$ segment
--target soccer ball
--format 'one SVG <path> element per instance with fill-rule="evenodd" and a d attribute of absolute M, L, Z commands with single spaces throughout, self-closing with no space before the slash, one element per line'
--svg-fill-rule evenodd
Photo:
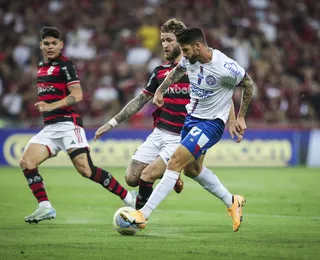
<path fill-rule="evenodd" d="M 124 211 L 126 212 L 135 211 L 135 209 L 131 207 L 121 207 L 123 208 L 119 208 L 115 213 L 113 217 L 113 225 L 116 230 L 122 235 L 135 235 L 140 229 L 135 225 L 130 223 L 123 218 L 120 214 L 120 213 Z"/>

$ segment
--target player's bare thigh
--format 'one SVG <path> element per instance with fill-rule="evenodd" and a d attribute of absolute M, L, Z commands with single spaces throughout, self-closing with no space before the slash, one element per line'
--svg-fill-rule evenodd
<path fill-rule="evenodd" d="M 170 170 L 180 173 L 187 165 L 195 161 L 195 159 L 194 157 L 186 147 L 180 144 L 176 150 L 171 157 L 168 163 L 167 169 Z"/>
<path fill-rule="evenodd" d="M 184 169 L 184 175 L 188 177 L 193 178 L 199 175 L 202 170 L 203 163 L 205 156 L 205 154 L 202 154 L 198 159 L 191 163 L 187 165 Z"/>
<path fill-rule="evenodd" d="M 131 159 L 131 160 L 127 167 L 125 179 L 127 184 L 132 187 L 134 187 L 138 186 L 138 181 L 140 178 L 143 171 L 149 164 L 138 161 L 134 159 Z"/>
<path fill-rule="evenodd" d="M 149 182 L 153 183 L 158 179 L 163 176 L 164 173 L 166 169 L 166 164 L 160 156 L 158 156 L 155 161 L 148 165 L 142 172 L 141 179 L 147 182 Z"/>
<path fill-rule="evenodd" d="M 22 169 L 33 169 L 35 168 L 47 159 L 50 158 L 50 154 L 48 148 L 44 145 L 36 143 L 29 143 L 27 147 L 25 149 L 23 153 L 22 157 L 20 161 L 20 165 Z"/>

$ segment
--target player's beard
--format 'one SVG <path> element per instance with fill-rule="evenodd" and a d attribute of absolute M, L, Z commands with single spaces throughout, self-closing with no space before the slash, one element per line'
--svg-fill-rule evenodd
<path fill-rule="evenodd" d="M 193 55 L 192 57 L 188 59 L 190 64 L 195 64 L 197 61 L 197 56 Z"/>
<path fill-rule="evenodd" d="M 193 53 L 193 55 L 188 59 L 190 63 L 191 64 L 192 64 L 196 63 L 199 59 L 199 54 L 197 53 Z"/>
<path fill-rule="evenodd" d="M 181 50 L 179 45 L 177 46 L 175 46 L 172 50 L 171 54 L 165 58 L 169 61 L 173 61 L 181 54 Z"/>

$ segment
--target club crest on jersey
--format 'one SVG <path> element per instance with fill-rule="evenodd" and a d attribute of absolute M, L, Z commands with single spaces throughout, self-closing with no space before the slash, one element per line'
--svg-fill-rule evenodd
<path fill-rule="evenodd" d="M 207 85 L 212 86 L 216 84 L 216 80 L 214 76 L 210 75 L 207 75 L 205 80 L 206 80 Z"/>

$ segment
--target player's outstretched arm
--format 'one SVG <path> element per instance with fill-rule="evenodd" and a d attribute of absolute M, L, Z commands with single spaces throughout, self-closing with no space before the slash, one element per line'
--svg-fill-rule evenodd
<path fill-rule="evenodd" d="M 105 133 L 109 131 L 118 124 L 123 121 L 129 118 L 133 115 L 140 111 L 143 106 L 149 101 L 152 99 L 152 96 L 144 93 L 145 92 L 141 92 L 140 94 L 129 102 L 127 104 L 123 109 L 108 122 L 99 128 L 96 132 L 94 138 L 94 140 L 98 139 Z"/>
<path fill-rule="evenodd" d="M 237 117 L 237 118 L 239 125 L 241 131 L 244 131 L 246 129 L 246 125 L 244 117 L 246 117 L 245 116 L 251 100 L 252 99 L 253 89 L 253 82 L 249 75 L 246 73 L 244 77 L 240 83 L 239 84 L 243 89 L 241 100 L 240 107 Z"/>
<path fill-rule="evenodd" d="M 36 103 L 35 105 L 37 109 L 41 112 L 47 112 L 63 107 L 67 106 L 71 106 L 82 100 L 83 96 L 82 90 L 80 84 L 75 84 L 70 86 L 69 85 L 68 89 L 70 93 L 68 96 L 63 99 L 52 103 L 48 103 L 41 101 Z"/>
<path fill-rule="evenodd" d="M 231 104 L 228 121 L 229 125 L 229 132 L 232 139 L 234 138 L 234 134 L 237 138 L 236 142 L 239 143 L 242 141 L 243 137 L 244 131 L 241 131 L 237 121 L 236 118 L 234 104 L 233 100 L 231 100 Z"/>
<path fill-rule="evenodd" d="M 181 67 L 179 63 L 175 68 L 171 70 L 159 87 L 157 89 L 154 96 L 153 101 L 154 104 L 160 107 L 163 106 L 164 102 L 163 101 L 163 94 L 171 84 L 176 82 L 183 76 L 186 71 L 186 69 Z"/>

